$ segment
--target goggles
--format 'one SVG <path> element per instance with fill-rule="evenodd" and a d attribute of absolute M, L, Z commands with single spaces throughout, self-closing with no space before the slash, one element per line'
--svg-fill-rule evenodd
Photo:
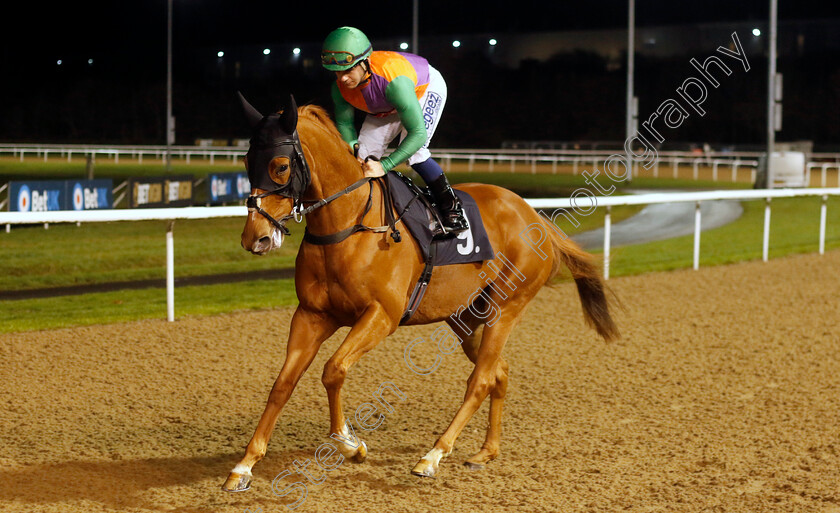
<path fill-rule="evenodd" d="M 344 66 L 348 65 L 367 54 L 371 49 L 370 45 L 369 47 L 359 54 L 355 56 L 353 53 L 345 51 L 323 51 L 321 54 L 321 62 L 325 65 L 335 65 Z"/>

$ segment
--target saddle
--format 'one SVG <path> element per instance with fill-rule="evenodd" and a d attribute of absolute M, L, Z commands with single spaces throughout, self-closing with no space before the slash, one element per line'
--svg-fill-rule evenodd
<path fill-rule="evenodd" d="M 480 261 L 492 259 L 494 254 L 485 229 L 475 200 L 468 194 L 459 190 L 454 190 L 462 203 L 469 229 L 455 236 L 444 238 L 440 236 L 443 232 L 439 215 L 433 203 L 433 198 L 427 188 L 420 188 L 408 177 L 396 171 L 390 171 L 383 179 L 387 181 L 386 190 L 400 219 L 423 251 L 424 257 L 435 251 L 434 265 L 448 265 Z"/>
<path fill-rule="evenodd" d="M 396 171 L 391 171 L 382 178 L 386 196 L 392 203 L 397 216 L 396 220 L 401 220 L 421 249 L 426 265 L 411 295 L 408 306 L 399 324 L 407 322 L 419 306 L 429 282 L 434 266 L 450 265 L 491 260 L 495 257 L 488 237 L 476 201 L 468 194 L 459 190 L 454 190 L 461 202 L 469 228 L 453 237 L 442 238 L 438 235 L 443 232 L 440 219 L 429 191 L 414 184 L 410 178 Z M 400 235 L 395 228 L 392 237 L 399 243 Z"/>

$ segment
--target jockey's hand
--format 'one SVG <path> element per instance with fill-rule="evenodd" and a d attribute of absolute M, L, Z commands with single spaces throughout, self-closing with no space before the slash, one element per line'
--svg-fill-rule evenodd
<path fill-rule="evenodd" d="M 380 162 L 373 159 L 369 158 L 364 161 L 362 165 L 362 169 L 366 177 L 371 177 L 373 178 L 383 176 L 386 174 Z"/>

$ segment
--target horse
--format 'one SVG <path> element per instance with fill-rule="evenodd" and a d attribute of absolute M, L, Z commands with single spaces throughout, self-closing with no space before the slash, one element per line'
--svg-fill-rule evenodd
<path fill-rule="evenodd" d="M 289 234 L 286 222 L 306 218 L 306 231 L 321 238 L 342 233 L 329 243 L 313 244 L 304 237 L 295 262 L 295 287 L 299 303 L 291 319 L 286 357 L 246 452 L 221 488 L 226 491 L 244 491 L 250 487 L 253 467 L 265 455 L 269 438 L 293 390 L 323 344 L 340 326 L 352 328 L 323 368 L 322 381 L 328 397 L 330 417 L 329 433 L 344 458 L 360 464 L 367 456 L 367 445 L 347 428 L 340 392 L 350 369 L 360 358 L 397 329 L 425 263 L 418 244 L 408 236 L 398 243 L 388 229 L 358 229 L 373 224 L 386 224 L 391 206 L 384 194 L 374 194 L 372 178 L 366 178 L 350 146 L 344 142 L 327 112 L 317 105 L 296 106 L 293 96 L 286 108 L 264 116 L 240 94 L 239 98 L 253 132 L 245 162 L 252 188 L 240 245 L 258 256 L 279 247 Z M 508 365 L 501 354 L 508 337 L 537 293 L 567 266 L 576 284 L 585 320 L 607 342 L 621 336 L 610 312 L 611 298 L 591 256 L 562 234 L 515 193 L 497 186 L 472 183 L 456 186 L 475 198 L 491 244 L 501 258 L 489 261 L 434 267 L 423 301 L 405 324 L 412 325 L 446 322 L 454 335 L 453 352 L 458 344 L 474 366 L 467 382 L 465 399 L 447 428 L 411 471 L 415 476 L 432 477 L 439 473 L 441 460 L 451 453 L 458 435 L 489 394 L 490 398 L 489 421 L 483 446 L 463 464 L 478 470 L 500 455 L 501 416 L 508 382 Z"/>

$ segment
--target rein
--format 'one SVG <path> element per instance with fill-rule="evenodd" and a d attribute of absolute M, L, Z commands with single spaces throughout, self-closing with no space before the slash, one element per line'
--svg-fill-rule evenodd
<path fill-rule="evenodd" d="M 343 189 L 304 208 L 300 197 L 305 189 L 309 186 L 311 178 L 310 169 L 302 150 L 300 141 L 295 131 L 292 138 L 276 142 L 268 147 L 273 148 L 289 145 L 293 146 L 292 174 L 286 184 L 263 193 L 249 196 L 246 203 L 249 212 L 255 212 L 261 215 L 286 236 L 291 234 L 285 223 L 292 218 L 299 224 L 306 215 L 367 184 L 370 188 L 367 201 L 361 217 L 362 221 L 372 208 L 373 182 L 376 181 L 382 189 L 384 208 L 387 226 L 370 227 L 359 222 L 347 228 L 331 234 L 323 235 L 316 235 L 305 229 L 303 241 L 315 245 L 330 245 L 340 243 L 355 233 L 362 231 L 381 233 L 390 230 L 391 236 L 396 243 L 401 242 L 401 235 L 396 225 L 413 202 L 423 196 L 417 193 L 406 205 L 402 212 L 396 218 L 394 214 L 395 209 L 387 175 L 379 177 L 364 177 Z M 436 253 L 436 244 L 432 244 L 425 258 L 425 266 L 409 299 L 407 308 L 400 320 L 400 325 L 407 323 L 419 306 L 430 281 Z M 293 211 L 277 220 L 261 207 L 261 199 L 275 194 L 293 199 Z M 262 160 L 273 158 L 276 153 L 272 152 L 268 157 L 263 156 Z M 264 180 L 263 185 L 269 184 Z"/>
<path fill-rule="evenodd" d="M 401 235 L 396 226 L 411 204 L 418 198 L 428 204 L 417 191 L 400 214 L 395 217 L 395 207 L 387 177 L 364 177 L 330 196 L 314 201 L 312 205 L 304 208 L 302 203 L 311 201 L 300 199 L 311 183 L 311 173 L 296 129 L 299 112 L 292 96 L 289 105 L 281 114 L 262 115 L 238 93 L 246 116 L 254 131 L 246 158 L 246 166 L 251 187 L 265 192 L 247 197 L 246 203 L 249 213 L 254 212 L 262 216 L 284 235 L 291 235 L 285 224 L 291 218 L 300 224 L 306 215 L 367 184 L 370 188 L 367 201 L 359 222 L 343 230 L 328 235 L 314 235 L 306 228 L 303 241 L 317 245 L 328 245 L 340 243 L 358 231 L 382 232 L 391 231 L 391 236 L 396 243 L 401 242 Z M 436 245 L 432 244 L 425 258 L 425 267 L 409 299 L 408 306 L 399 323 L 405 325 L 419 306 L 430 280 L 435 259 Z M 372 208 L 373 186 L 375 180 L 382 189 L 384 213 L 387 226 L 370 227 L 361 223 Z M 290 213 L 276 219 L 261 206 L 262 199 L 272 195 L 279 195 L 291 199 L 294 204 Z M 291 169 L 289 180 L 282 185 L 272 179 L 269 173 L 269 167 L 272 160 L 279 157 L 289 158 Z M 292 147 L 290 152 L 281 151 L 285 147 Z"/>
<path fill-rule="evenodd" d="M 325 199 L 320 200 L 314 205 L 305 209 L 304 213 L 308 213 L 315 209 L 328 203 L 334 199 L 355 189 L 364 183 L 370 183 L 370 190 L 364 211 L 361 216 L 362 220 L 372 208 L 373 181 L 377 182 L 382 187 L 386 220 L 388 224 L 385 226 L 371 227 L 358 223 L 338 232 L 326 235 L 313 235 L 306 227 L 303 241 L 317 245 L 329 245 L 341 242 L 353 234 L 362 231 L 368 231 L 379 233 L 391 230 L 391 236 L 395 242 L 401 242 L 401 236 L 395 225 L 403 215 L 394 218 L 393 209 L 393 204 L 387 180 L 383 177 L 365 177 L 343 190 Z"/>
<path fill-rule="evenodd" d="M 264 217 L 286 236 L 290 235 L 290 230 L 284 225 L 288 220 L 293 219 L 298 223 L 302 222 L 304 216 L 359 188 L 365 184 L 370 184 L 370 191 L 362 218 L 369 212 L 372 206 L 373 180 L 377 181 L 383 189 L 387 226 L 369 227 L 359 223 L 338 232 L 326 235 L 314 235 L 305 228 L 304 241 L 317 245 L 329 245 L 339 243 L 358 231 L 368 231 L 380 233 L 388 230 L 392 231 L 391 236 L 395 242 L 401 242 L 401 235 L 395 226 L 402 216 L 394 217 L 393 210 L 393 204 L 387 180 L 380 178 L 365 177 L 355 182 L 344 189 L 329 196 L 316 201 L 308 207 L 303 208 L 300 200 L 296 199 L 291 213 L 283 216 L 278 221 L 261 207 L 261 199 L 274 194 L 283 194 L 281 190 L 277 189 L 257 195 L 249 196 L 246 202 L 249 212 L 255 211 Z"/>
<path fill-rule="evenodd" d="M 260 214 L 272 223 L 275 227 L 286 235 L 291 235 L 285 224 L 289 219 L 293 219 L 298 223 L 302 222 L 304 216 L 319 208 L 324 206 L 338 198 L 351 192 L 369 182 L 372 178 L 366 177 L 361 179 L 342 190 L 326 198 L 318 200 L 311 206 L 303 208 L 301 201 L 295 198 L 293 208 L 290 214 L 285 215 L 278 220 L 273 217 L 261 207 L 261 199 L 274 194 L 281 194 L 279 189 L 267 192 L 254 196 L 249 196 L 246 202 L 249 211 L 255 211 Z"/>
<path fill-rule="evenodd" d="M 297 108 L 293 98 L 289 107 L 281 113 L 264 116 L 251 106 L 240 93 L 240 99 L 254 130 L 246 158 L 249 180 L 252 187 L 266 191 L 260 194 L 249 196 L 245 202 L 249 212 L 255 212 L 266 219 L 285 236 L 291 235 L 286 223 L 290 218 L 300 223 L 306 215 L 357 189 L 367 183 L 371 187 L 362 220 L 372 208 L 373 186 L 371 182 L 376 179 L 382 188 L 387 226 L 369 227 L 360 223 L 330 235 L 315 235 L 305 230 L 304 242 L 321 245 L 334 244 L 342 241 L 354 233 L 361 231 L 383 232 L 389 229 L 395 242 L 400 242 L 401 236 L 395 225 L 399 218 L 394 219 L 393 204 L 387 179 L 364 177 L 343 189 L 304 208 L 301 197 L 311 184 L 311 172 L 297 130 Z M 272 195 L 278 195 L 292 199 L 293 205 L 290 213 L 276 219 L 261 206 L 262 199 Z M 287 183 L 279 184 L 268 173 L 271 161 L 279 157 L 287 157 L 290 162 L 291 172 Z M 283 151 L 284 147 L 291 147 L 291 151 Z"/>

